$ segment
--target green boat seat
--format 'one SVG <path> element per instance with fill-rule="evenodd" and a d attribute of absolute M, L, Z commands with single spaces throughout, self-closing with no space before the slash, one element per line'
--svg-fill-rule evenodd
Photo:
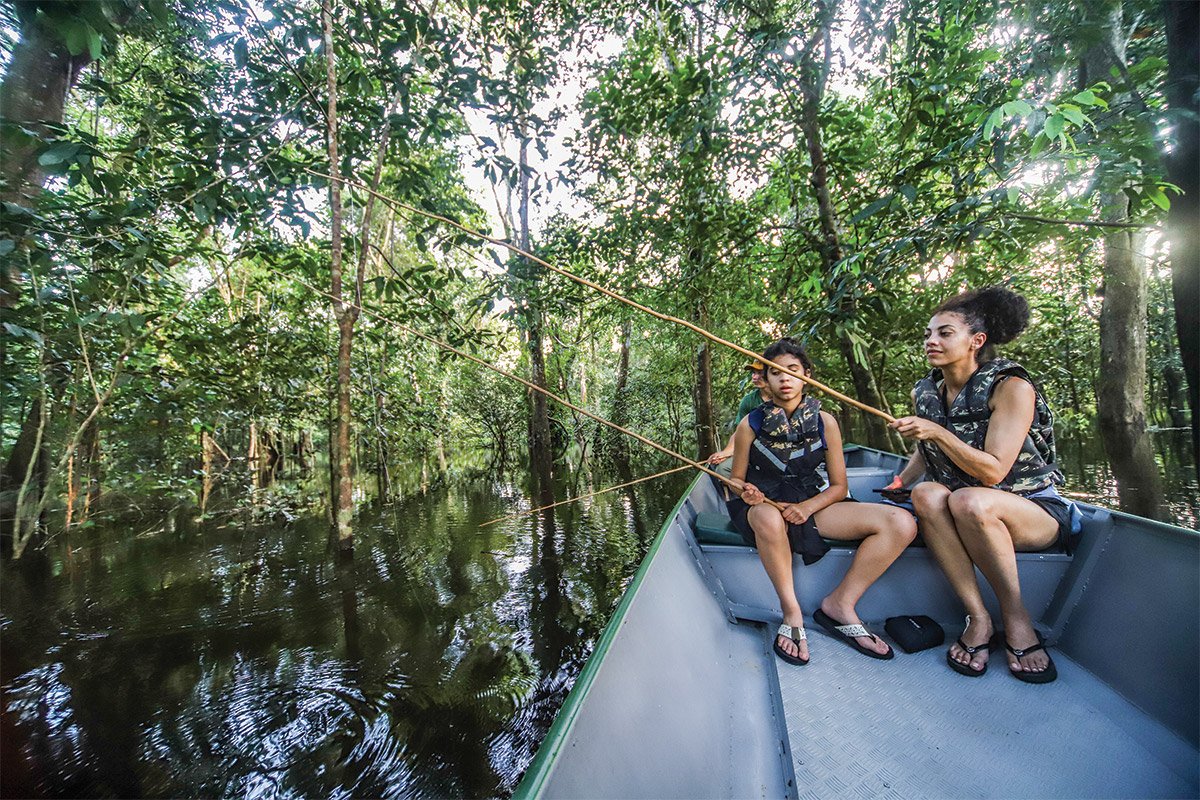
<path fill-rule="evenodd" d="M 727 515 L 719 513 L 707 512 L 702 512 L 697 515 L 694 528 L 697 541 L 701 544 L 748 546 L 741 535 L 736 529 Z"/>

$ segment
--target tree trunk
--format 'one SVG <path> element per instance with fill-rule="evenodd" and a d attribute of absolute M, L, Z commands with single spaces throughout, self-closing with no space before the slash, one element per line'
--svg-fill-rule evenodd
<path fill-rule="evenodd" d="M 1200 160 L 1200 65 L 1200 5 L 1193 0 L 1167 0 L 1163 5 L 1166 23 L 1168 66 L 1166 93 L 1174 137 L 1174 149 L 1165 155 L 1168 179 L 1182 189 L 1181 195 L 1173 197 L 1168 217 L 1168 233 L 1171 244 L 1172 286 L 1180 353 L 1187 380 L 1187 398 L 1191 416 L 1194 464 L 1200 478 L 1200 171 L 1196 168 Z"/>
<path fill-rule="evenodd" d="M 627 319 L 622 322 L 620 333 L 620 351 L 614 393 L 611 419 L 614 423 L 623 427 L 628 427 L 628 384 L 630 360 L 630 348 L 632 332 L 632 322 Z M 618 459 L 628 459 L 628 444 L 624 435 L 610 428 L 605 428 L 609 451 Z"/>
<path fill-rule="evenodd" d="M 200 498 L 200 508 L 201 514 L 205 514 L 210 497 L 214 481 L 214 463 L 216 452 L 215 442 L 211 433 L 206 429 L 201 431 L 202 484 Z"/>
<path fill-rule="evenodd" d="M 92 511 L 97 508 L 102 493 L 102 467 L 103 467 L 100 438 L 99 421 L 94 419 L 84 431 L 81 448 L 84 454 L 87 490 L 84 499 L 84 504 L 80 522 L 84 522 L 89 518 Z"/>
<path fill-rule="evenodd" d="M 339 549 L 350 549 L 353 545 L 353 482 L 351 436 L 351 351 L 353 337 L 354 317 L 347 312 L 338 319 L 339 343 L 337 363 L 336 430 L 336 481 L 334 523 Z"/>
<path fill-rule="evenodd" d="M 331 465 L 333 477 L 333 507 L 331 511 L 334 531 L 339 549 L 346 550 L 353 548 L 353 512 L 351 428 L 351 352 L 355 322 L 358 314 L 357 306 L 344 302 L 343 285 L 343 250 L 342 233 L 343 211 L 341 191 L 338 127 L 336 58 L 333 40 L 333 27 L 330 0 L 322 0 L 323 41 L 326 58 L 327 122 L 326 131 L 330 174 L 331 242 L 331 292 L 334 315 L 338 325 L 339 339 L 336 372 L 336 405 L 332 448 L 334 461 Z M 361 276 L 355 285 L 355 301 L 361 301 Z"/>
<path fill-rule="evenodd" d="M 697 351 L 697 378 L 694 399 L 694 409 L 696 424 L 697 461 L 703 461 L 719 449 L 721 445 L 717 442 L 715 416 L 712 399 L 712 355 L 708 340 L 703 339 Z M 709 323 L 706 305 L 702 301 L 697 305 L 695 324 L 706 330 Z"/>
<path fill-rule="evenodd" d="M 1153 519 L 1161 516 L 1162 492 L 1161 481 L 1146 428 L 1145 397 L 1147 333 L 1147 285 L 1146 264 L 1136 240 L 1144 239 L 1144 234 L 1134 234 L 1123 228 L 1104 235 L 1104 296 L 1099 319 L 1100 339 L 1100 371 L 1097 387 L 1098 417 L 1102 440 L 1118 483 L 1120 509 Z M 1083 59 L 1083 82 L 1088 84 L 1107 74 L 1115 59 L 1124 64 L 1126 47 L 1121 0 L 1107 0 L 1096 9 L 1096 20 L 1107 41 L 1091 46 Z M 1108 222 L 1129 223 L 1129 200 L 1120 187 L 1110 186 L 1100 193 L 1101 218 Z M 1114 106 L 1128 101 L 1127 94 L 1112 98 Z"/>
<path fill-rule="evenodd" d="M 552 485 L 552 459 L 551 436 L 547 400 L 543 394 L 530 391 L 531 407 L 529 433 L 531 465 L 540 482 L 539 491 L 547 491 Z M 527 347 L 530 359 L 530 380 L 537 386 L 546 387 L 545 358 L 542 348 L 543 326 L 542 312 L 535 287 L 527 299 L 526 319 L 527 337 Z M 530 185 L 528 161 L 528 138 L 523 125 L 520 131 L 519 167 L 520 173 L 518 187 L 519 247 L 530 253 L 530 234 L 529 219 Z M 522 258 L 524 275 L 532 280 L 532 265 Z"/>
<path fill-rule="evenodd" d="M 42 465 L 32 463 L 42 451 L 40 444 L 44 428 L 42 396 L 38 395 L 29 408 L 0 479 L 0 497 L 4 498 L 0 506 L 0 539 L 10 544 L 10 551 L 15 554 L 17 545 L 15 538 L 20 530 L 28 530 L 37 521 L 26 518 L 31 507 L 36 507 L 41 496 L 38 477 L 42 472 Z M 22 494 L 21 489 L 30 473 L 33 477 Z"/>
<path fill-rule="evenodd" d="M 42 143 L 38 139 L 24 135 L 19 129 L 24 128 L 41 137 L 48 135 L 47 124 L 61 123 L 67 95 L 82 70 L 92 59 L 86 47 L 80 55 L 71 56 L 61 36 L 36 20 L 23 26 L 0 88 L 0 116 L 6 124 L 0 128 L 0 174 L 5 184 L 0 190 L 0 200 L 28 207 L 34 195 L 39 192 L 45 179 L 45 171 L 35 155 Z M 13 258 L 0 276 L 0 307 L 13 307 L 20 290 L 20 276 Z"/>
<path fill-rule="evenodd" d="M 833 280 L 836 265 L 843 257 L 834 208 L 829 191 L 828 169 L 825 157 L 818 113 L 821 97 L 815 66 L 810 66 L 802 82 L 801 94 L 802 100 L 799 123 L 805 137 L 811 165 L 811 183 L 817 203 L 822 242 L 820 249 L 822 264 L 827 279 Z M 872 371 L 859 360 L 848 331 L 844 328 L 838 337 L 839 349 L 850 373 L 856 396 L 859 401 L 876 408 L 880 407 L 880 395 Z M 888 449 L 892 446 L 889 436 L 889 430 L 883 420 L 874 415 L 865 415 L 864 423 L 868 445 L 878 449 Z M 852 300 L 843 300 L 839 306 L 839 314 L 847 323 L 855 317 L 856 305 Z"/>
<path fill-rule="evenodd" d="M 1103 443 L 1118 482 L 1120 509 L 1142 516 L 1160 519 L 1162 498 L 1161 481 L 1146 428 L 1145 398 L 1146 350 L 1146 274 L 1144 260 L 1138 253 L 1141 249 L 1135 242 L 1145 236 L 1120 229 L 1104 237 L 1104 298 L 1100 314 L 1100 375 L 1097 390 L 1099 424 Z M 1106 194 L 1102 196 L 1106 210 L 1102 216 L 1107 221 L 1128 222 L 1129 199 L 1124 193 Z"/>

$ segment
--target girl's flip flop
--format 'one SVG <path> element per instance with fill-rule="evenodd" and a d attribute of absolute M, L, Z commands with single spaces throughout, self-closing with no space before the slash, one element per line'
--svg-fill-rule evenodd
<path fill-rule="evenodd" d="M 843 624 L 836 621 L 818 608 L 813 615 L 814 620 L 834 636 L 845 642 L 861 653 L 875 659 L 884 660 L 891 660 L 894 656 L 894 650 L 889 646 L 886 653 L 881 654 L 862 646 L 856 641 L 856 637 L 868 636 L 880 642 L 878 637 L 861 624 Z"/>

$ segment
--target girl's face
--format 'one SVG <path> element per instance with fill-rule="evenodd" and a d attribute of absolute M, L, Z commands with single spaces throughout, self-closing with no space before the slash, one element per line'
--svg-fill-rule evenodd
<path fill-rule="evenodd" d="M 966 360 L 974 361 L 976 353 L 986 342 L 986 334 L 982 332 L 972 333 L 968 324 L 962 315 L 956 312 L 941 312 L 932 317 L 924 334 L 925 355 L 930 366 L 938 367 L 956 363 Z"/>
<path fill-rule="evenodd" d="M 801 396 L 804 385 L 802 381 L 782 371 L 768 366 L 767 371 L 767 379 L 769 390 L 776 400 L 783 402 L 793 400 Z M 808 373 L 800 359 L 793 355 L 783 354 L 772 359 L 778 364 L 807 377 Z"/>

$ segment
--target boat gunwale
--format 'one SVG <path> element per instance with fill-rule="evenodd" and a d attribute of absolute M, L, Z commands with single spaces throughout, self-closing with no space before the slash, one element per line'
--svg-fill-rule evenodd
<path fill-rule="evenodd" d="M 554 719 L 536 754 L 513 793 L 513 798 L 520 800 L 535 797 L 540 793 L 590 691 L 606 654 L 611 647 L 639 589 L 645 580 L 655 556 L 661 548 L 672 525 L 678 520 L 682 509 L 705 475 L 699 474 L 692 482 L 671 511 L 647 551 L 593 650 Z"/>

